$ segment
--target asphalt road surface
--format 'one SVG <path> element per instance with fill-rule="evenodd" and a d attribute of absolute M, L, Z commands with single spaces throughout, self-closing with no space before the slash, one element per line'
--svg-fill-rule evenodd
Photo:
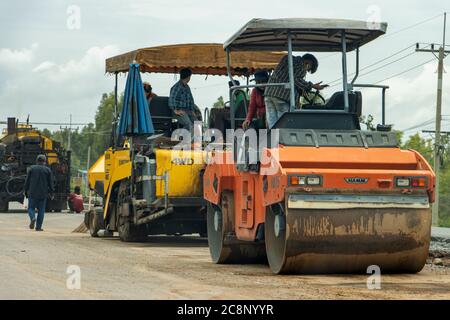
<path fill-rule="evenodd" d="M 37 232 L 28 229 L 28 218 L 25 212 L 18 210 L 9 213 L 0 213 L 0 299 L 450 299 L 450 268 L 429 264 L 419 274 L 381 275 L 381 289 L 367 289 L 368 275 L 274 276 L 266 265 L 216 265 L 211 263 L 206 240 L 195 236 L 183 237 L 150 237 L 146 243 L 122 243 L 117 238 L 91 238 L 89 234 L 71 233 L 83 221 L 83 215 L 47 213 L 43 227 L 45 232 Z"/>

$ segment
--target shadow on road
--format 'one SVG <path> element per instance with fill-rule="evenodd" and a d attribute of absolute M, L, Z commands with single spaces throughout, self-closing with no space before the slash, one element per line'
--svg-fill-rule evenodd
<path fill-rule="evenodd" d="M 145 242 L 130 242 L 126 243 L 120 241 L 119 237 L 114 237 L 102 238 L 102 240 L 109 241 L 115 241 L 119 242 L 124 245 L 136 247 L 207 247 L 208 243 L 207 238 L 203 238 L 198 236 L 193 235 L 185 236 L 166 236 L 162 235 L 160 236 L 149 236 Z"/>
<path fill-rule="evenodd" d="M 6 212 L 4 212 L 0 213 L 1 215 L 12 214 L 22 213 L 26 214 L 27 212 L 27 210 L 25 209 L 10 209 Z"/>

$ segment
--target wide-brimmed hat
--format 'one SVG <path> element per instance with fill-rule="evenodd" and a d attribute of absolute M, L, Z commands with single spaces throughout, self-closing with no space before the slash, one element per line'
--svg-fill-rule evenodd
<path fill-rule="evenodd" d="M 254 78 L 249 81 L 268 81 L 269 77 L 269 75 L 267 71 L 263 70 L 259 70 L 254 73 Z"/>

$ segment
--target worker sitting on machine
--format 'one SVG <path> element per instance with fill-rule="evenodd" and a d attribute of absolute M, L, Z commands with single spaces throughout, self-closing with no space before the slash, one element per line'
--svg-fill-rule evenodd
<path fill-rule="evenodd" d="M 180 125 L 180 126 L 192 132 L 193 130 L 194 122 L 197 120 L 195 112 L 195 105 L 191 90 L 188 84 L 191 78 L 192 72 L 190 69 L 185 68 L 180 70 L 180 79 L 171 89 L 168 103 L 170 108 L 174 111 L 175 118 Z"/>
<path fill-rule="evenodd" d="M 144 92 L 148 103 L 150 106 L 150 103 L 153 97 L 157 96 L 158 95 L 152 92 L 152 87 L 149 82 L 144 82 L 143 84 Z"/>
<path fill-rule="evenodd" d="M 321 85 L 321 82 L 314 84 L 305 80 L 306 72 L 315 73 L 318 67 L 318 62 L 315 56 L 311 54 L 306 54 L 302 56 L 293 56 L 293 70 L 294 76 L 295 98 L 296 104 L 298 104 L 300 95 L 304 92 L 308 92 L 312 89 L 321 90 L 328 86 L 326 85 Z M 269 86 L 265 91 L 265 102 L 267 113 L 267 117 L 268 127 L 271 128 L 284 113 L 289 111 L 290 105 L 290 89 L 282 86 Z M 289 79 L 288 56 L 286 55 L 281 60 L 269 79 L 268 83 L 288 83 Z"/>
<path fill-rule="evenodd" d="M 253 118 L 256 114 L 257 119 L 255 125 L 256 129 L 262 129 L 267 127 L 266 116 L 266 107 L 264 101 L 264 95 L 265 87 L 255 87 L 252 91 L 248 110 L 246 120 L 242 123 L 242 129 L 247 130 L 252 122 Z M 254 77 L 251 81 L 255 81 L 256 84 L 264 84 L 268 82 L 269 76 L 267 71 L 263 70 L 255 72 Z"/>
<path fill-rule="evenodd" d="M 68 204 L 70 211 L 70 212 L 74 212 L 79 213 L 83 211 L 84 207 L 83 196 L 81 195 L 80 188 L 79 186 L 75 186 L 74 191 L 74 192 L 70 194 L 68 200 Z"/>

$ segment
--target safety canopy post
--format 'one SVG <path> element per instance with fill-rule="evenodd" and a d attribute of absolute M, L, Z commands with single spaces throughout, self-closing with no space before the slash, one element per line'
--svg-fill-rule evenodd
<path fill-rule="evenodd" d="M 289 77 L 290 97 L 290 112 L 294 111 L 295 105 L 295 101 L 294 80 L 293 60 L 292 39 L 292 35 L 290 31 L 287 31 L 288 49 L 288 59 Z"/>
<path fill-rule="evenodd" d="M 342 44 L 342 62 L 343 82 L 344 102 L 344 106 L 345 112 L 348 112 L 349 110 L 348 88 L 347 71 L 347 57 L 346 38 L 346 34 L 345 30 L 342 30 L 341 42 Z"/>

